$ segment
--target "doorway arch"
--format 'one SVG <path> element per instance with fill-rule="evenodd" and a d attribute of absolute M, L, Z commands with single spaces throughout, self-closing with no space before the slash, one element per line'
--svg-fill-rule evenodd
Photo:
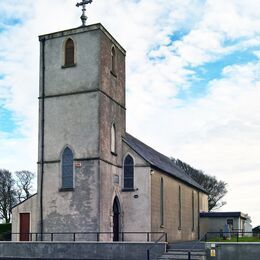
<path fill-rule="evenodd" d="M 113 241 L 119 241 L 120 227 L 120 213 L 121 209 L 120 208 L 120 203 L 118 198 L 117 195 L 114 199 L 113 206 Z"/>

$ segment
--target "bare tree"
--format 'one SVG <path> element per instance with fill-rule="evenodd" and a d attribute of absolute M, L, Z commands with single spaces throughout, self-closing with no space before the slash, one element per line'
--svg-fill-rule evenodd
<path fill-rule="evenodd" d="M 16 190 L 18 201 L 21 202 L 26 199 L 28 199 L 31 195 L 31 191 L 33 187 L 33 186 L 32 182 L 35 177 L 35 174 L 29 171 L 28 171 L 22 170 L 24 171 L 17 171 L 15 172 L 16 178 L 16 186 L 17 186 Z"/>
<path fill-rule="evenodd" d="M 172 158 L 171 160 L 177 165 L 181 168 L 192 178 L 205 189 L 208 193 L 208 205 L 209 211 L 215 210 L 218 209 L 226 204 L 226 202 L 222 200 L 225 195 L 226 195 L 227 191 L 226 187 L 227 185 L 228 184 L 223 181 L 218 181 L 215 176 L 211 176 L 204 173 L 203 171 L 195 169 L 188 164 L 184 162 L 180 161 L 182 160 Z"/>
<path fill-rule="evenodd" d="M 0 169 L 0 219 L 4 220 L 6 223 L 10 223 L 11 217 L 11 211 L 13 206 L 15 205 L 16 201 L 15 182 L 10 171 L 4 169 Z"/>

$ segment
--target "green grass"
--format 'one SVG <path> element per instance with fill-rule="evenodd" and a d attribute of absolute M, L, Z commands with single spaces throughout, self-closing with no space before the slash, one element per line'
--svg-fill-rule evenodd
<path fill-rule="evenodd" d="M 238 237 L 234 236 L 229 240 L 227 239 L 225 240 L 219 237 L 215 238 L 213 238 L 206 241 L 210 242 L 237 242 L 237 238 Z M 260 242 L 260 237 L 239 237 L 238 242 Z"/>

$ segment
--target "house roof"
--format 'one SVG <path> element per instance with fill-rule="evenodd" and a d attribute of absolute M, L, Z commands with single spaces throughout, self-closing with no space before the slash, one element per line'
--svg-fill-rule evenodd
<path fill-rule="evenodd" d="M 34 196 L 38 194 L 36 193 L 32 195 L 31 195 L 27 198 L 13 206 L 12 209 L 13 209 L 18 206 L 22 204 L 33 197 Z"/>
<path fill-rule="evenodd" d="M 126 144 L 138 154 L 153 167 L 159 169 L 173 177 L 187 184 L 200 190 L 205 193 L 207 193 L 204 188 L 195 181 L 189 176 L 168 157 L 162 154 L 150 147 L 131 135 L 127 133 L 126 134 L 124 139 L 123 139 Z"/>
<path fill-rule="evenodd" d="M 247 216 L 241 212 L 202 212 L 201 211 L 200 216 L 200 217 L 217 218 L 225 217 L 223 218 L 230 217 L 234 217 L 238 218 L 240 217 L 246 219 L 247 219 Z"/>

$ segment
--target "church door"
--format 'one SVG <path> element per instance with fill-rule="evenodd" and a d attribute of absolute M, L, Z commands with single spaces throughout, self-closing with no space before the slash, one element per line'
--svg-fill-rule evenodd
<path fill-rule="evenodd" d="M 119 201 L 117 197 L 115 197 L 113 205 L 113 241 L 119 241 L 120 225 L 120 206 Z"/>
<path fill-rule="evenodd" d="M 30 225 L 30 213 L 20 213 L 20 241 L 29 241 Z"/>

